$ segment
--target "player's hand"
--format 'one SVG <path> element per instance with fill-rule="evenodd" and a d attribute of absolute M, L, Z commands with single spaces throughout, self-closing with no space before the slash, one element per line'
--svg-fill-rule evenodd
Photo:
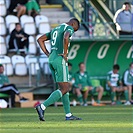
<path fill-rule="evenodd" d="M 68 58 L 66 54 L 58 54 L 58 55 L 63 57 L 66 62 L 68 62 Z"/>

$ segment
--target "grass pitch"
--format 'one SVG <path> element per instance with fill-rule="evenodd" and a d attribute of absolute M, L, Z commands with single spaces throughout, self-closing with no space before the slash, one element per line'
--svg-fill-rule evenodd
<path fill-rule="evenodd" d="M 41 122 L 38 120 L 38 116 L 35 109 L 33 108 L 22 108 L 4 109 L 0 109 L 0 133 L 133 133 L 133 111 L 132 106 L 114 106 L 94 107 L 90 106 L 86 107 L 77 106 L 75 107 L 71 107 L 71 110 L 75 116 L 81 117 L 84 120 L 78 121 L 65 121 L 64 112 L 63 107 L 51 107 L 47 108 L 45 115 L 46 122 Z"/>

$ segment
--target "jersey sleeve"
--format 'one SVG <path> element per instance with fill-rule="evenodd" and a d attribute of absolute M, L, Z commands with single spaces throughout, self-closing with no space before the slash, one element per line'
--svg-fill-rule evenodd
<path fill-rule="evenodd" d="M 51 32 L 49 32 L 45 34 L 49 40 L 50 38 L 51 40 Z"/>
<path fill-rule="evenodd" d="M 66 30 L 64 30 L 70 33 L 70 37 L 73 35 L 74 31 L 74 30 L 71 26 L 67 26 Z"/>

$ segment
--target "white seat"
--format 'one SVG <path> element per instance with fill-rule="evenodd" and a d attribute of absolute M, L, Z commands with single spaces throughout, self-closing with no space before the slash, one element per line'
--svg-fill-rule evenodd
<path fill-rule="evenodd" d="M 0 46 L 0 55 L 4 55 L 7 54 L 7 48 L 5 43 L 1 43 Z"/>
<path fill-rule="evenodd" d="M 4 73 L 5 75 L 9 76 L 13 76 L 13 67 L 11 63 L 5 63 L 7 64 L 3 64 L 3 65 L 5 69 L 3 70 L 5 70 Z"/>
<path fill-rule="evenodd" d="M 35 18 L 35 23 L 37 28 L 38 28 L 40 23 L 49 23 L 48 17 L 47 17 L 43 15 L 37 15 Z"/>
<path fill-rule="evenodd" d="M 3 43 L 5 43 L 4 37 L 0 36 L 0 44 Z"/>
<path fill-rule="evenodd" d="M 26 15 L 24 15 L 20 17 L 21 24 L 24 30 L 24 32 L 30 35 L 35 35 L 36 33 L 36 29 L 33 17 Z"/>
<path fill-rule="evenodd" d="M 12 61 L 13 67 L 15 70 L 15 74 L 21 76 L 27 75 L 27 69 L 24 57 L 19 55 L 13 55 L 11 59 Z"/>
<path fill-rule="evenodd" d="M 18 17 L 17 17 L 13 15 L 9 15 L 5 17 L 6 23 L 7 28 L 9 29 L 9 32 L 10 34 L 15 27 L 15 24 L 18 23 L 19 23 L 19 21 Z"/>
<path fill-rule="evenodd" d="M 50 32 L 50 24 L 48 23 L 40 23 L 38 29 L 40 34 L 44 34 Z"/>
<path fill-rule="evenodd" d="M 29 36 L 29 54 L 36 54 L 37 49 L 36 46 L 35 41 L 33 36 Z"/>
<path fill-rule="evenodd" d="M 12 66 L 10 57 L 3 55 L 5 56 L 0 56 L 0 64 L 3 64 L 5 72 L 4 70 L 4 74 L 9 75 L 7 76 L 12 76 L 13 74 L 13 66 Z"/>
<path fill-rule="evenodd" d="M 4 20 L 4 18 L 0 16 L 0 35 L 6 35 L 6 26 Z"/>
<path fill-rule="evenodd" d="M 51 74 L 51 73 L 48 62 L 48 57 L 44 56 L 46 55 L 41 55 L 39 59 L 39 61 L 41 68 L 43 72 L 43 73 L 48 75 Z"/>
<path fill-rule="evenodd" d="M 0 1 L 0 16 L 5 16 L 7 11 L 6 8 L 6 6 L 4 2 L 2 1 Z"/>
<path fill-rule="evenodd" d="M 44 54 L 44 53 L 40 47 L 37 41 L 37 39 L 43 35 L 44 34 L 38 34 L 36 37 L 37 47 L 39 48 L 40 54 Z M 50 41 L 45 41 L 46 48 L 47 48 L 50 53 L 51 49 Z M 45 54 L 45 56 L 46 56 L 46 55 Z"/>
<path fill-rule="evenodd" d="M 6 44 L 4 38 L 5 37 L 0 36 L 0 55 L 3 55 L 7 54 L 7 49 Z"/>
<path fill-rule="evenodd" d="M 39 70 L 39 64 L 37 60 L 37 57 L 33 55 L 27 55 L 25 58 L 26 63 L 29 70 L 29 74 L 32 75 L 36 75 L 37 74 L 37 70 Z"/>

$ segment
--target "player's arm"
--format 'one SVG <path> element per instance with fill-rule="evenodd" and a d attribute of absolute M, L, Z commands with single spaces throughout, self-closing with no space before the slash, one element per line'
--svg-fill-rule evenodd
<path fill-rule="evenodd" d="M 68 52 L 69 38 L 70 34 L 67 30 L 64 35 L 64 53 L 62 54 L 63 58 L 67 61 L 68 59 L 67 58 Z"/>
<path fill-rule="evenodd" d="M 45 34 L 41 36 L 37 41 L 39 44 L 43 52 L 49 57 L 49 52 L 46 47 L 45 42 L 45 41 L 49 40 L 48 36 Z M 48 34 L 49 34 L 49 33 L 48 32 Z"/>

